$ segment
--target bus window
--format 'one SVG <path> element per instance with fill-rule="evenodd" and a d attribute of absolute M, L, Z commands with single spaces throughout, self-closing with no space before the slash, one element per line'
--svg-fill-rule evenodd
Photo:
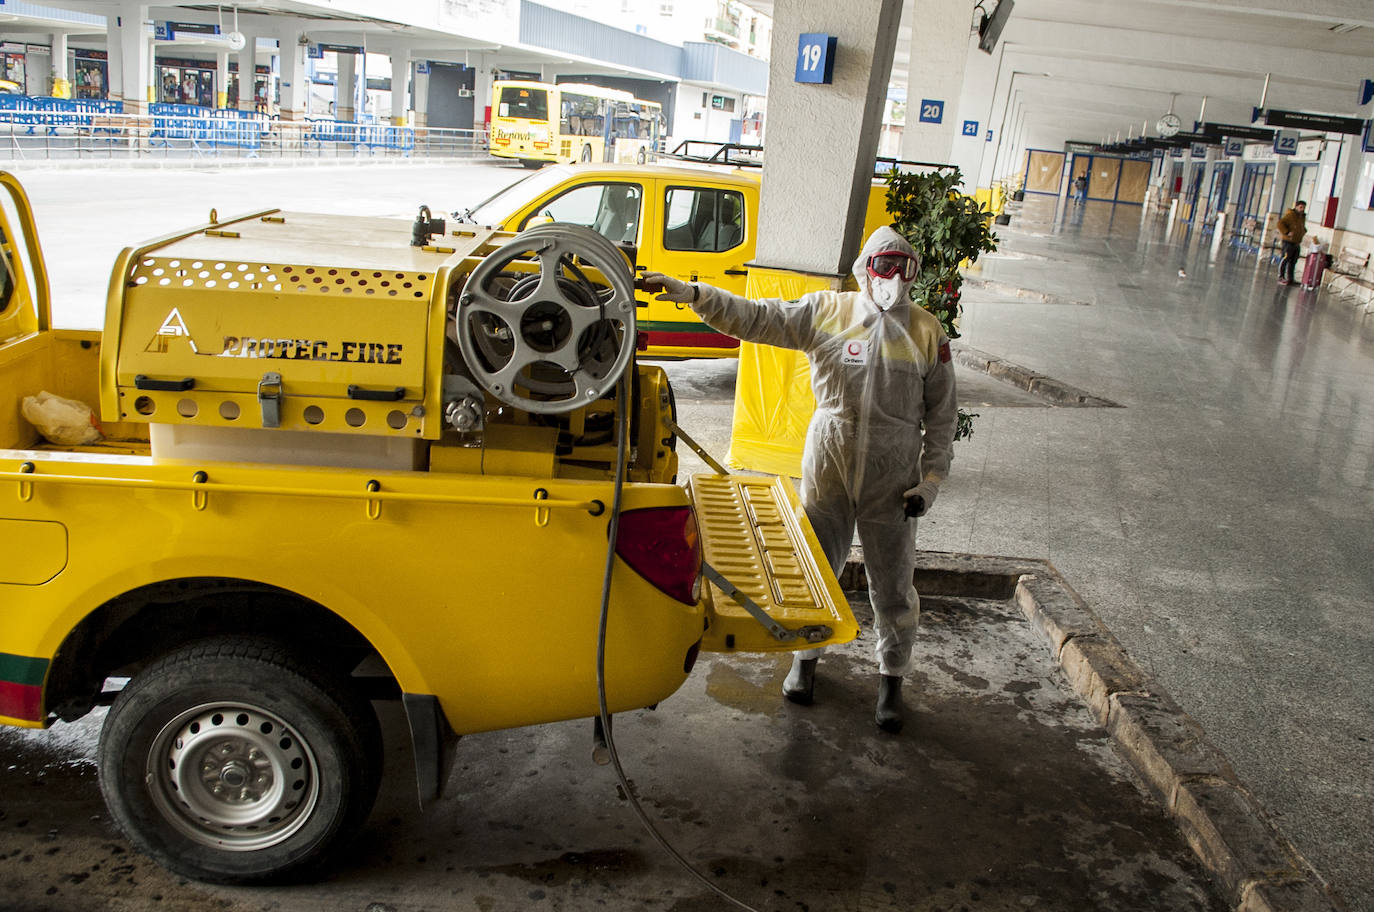
<path fill-rule="evenodd" d="M 564 92 L 562 96 L 561 131 L 566 134 L 589 136 L 601 136 L 604 127 L 603 100 L 589 96 Z"/>
<path fill-rule="evenodd" d="M 542 89 L 506 86 L 502 88 L 498 109 L 498 117 L 521 118 L 542 121 L 548 121 L 548 104 L 547 91 Z"/>

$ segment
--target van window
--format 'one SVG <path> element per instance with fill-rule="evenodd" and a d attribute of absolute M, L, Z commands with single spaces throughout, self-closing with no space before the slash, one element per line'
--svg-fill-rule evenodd
<path fill-rule="evenodd" d="M 8 239 L 3 229 L 0 227 L 0 313 L 5 313 L 9 309 L 15 285 L 13 267 L 8 248 Z"/>
<path fill-rule="evenodd" d="M 539 216 L 550 217 L 556 222 L 591 227 L 614 243 L 636 242 L 641 214 L 642 190 L 639 185 L 619 183 L 592 183 L 580 185 L 539 207 L 526 221 Z"/>
<path fill-rule="evenodd" d="M 738 191 L 706 188 L 674 187 L 667 190 L 664 226 L 664 248 L 668 250 L 704 252 L 723 252 L 738 246 L 744 241 L 744 195 Z"/>

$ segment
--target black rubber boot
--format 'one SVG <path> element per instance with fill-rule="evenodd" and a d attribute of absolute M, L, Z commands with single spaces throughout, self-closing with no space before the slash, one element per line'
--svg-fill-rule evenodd
<path fill-rule="evenodd" d="M 876 724 L 883 730 L 892 733 L 899 733 L 903 727 L 902 704 L 900 692 L 902 677 L 893 675 L 881 675 L 875 717 Z"/>
<path fill-rule="evenodd" d="M 804 659 L 794 654 L 791 668 L 783 684 L 783 694 L 789 701 L 802 705 L 810 705 L 813 701 L 815 674 L 818 659 Z"/>

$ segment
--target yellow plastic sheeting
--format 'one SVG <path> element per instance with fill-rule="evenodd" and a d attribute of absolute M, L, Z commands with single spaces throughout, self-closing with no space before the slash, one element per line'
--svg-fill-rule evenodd
<path fill-rule="evenodd" d="M 808 360 L 801 352 L 744 342 L 740 348 L 730 452 L 727 460 L 730 467 L 801 477 L 801 455 L 807 429 L 814 407 Z M 752 268 L 748 278 L 746 295 L 750 298 L 777 298 L 794 301 L 810 291 L 840 288 L 838 279 L 788 271 Z"/>
<path fill-rule="evenodd" d="M 1035 150 L 1028 152 L 1027 172 L 1025 186 L 1026 191 L 1058 194 L 1064 162 L 1064 153 Z"/>

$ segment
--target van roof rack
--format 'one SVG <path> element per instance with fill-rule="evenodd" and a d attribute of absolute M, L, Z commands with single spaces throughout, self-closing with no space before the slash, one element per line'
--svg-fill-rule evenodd
<path fill-rule="evenodd" d="M 673 150 L 660 156 L 682 161 L 740 167 L 763 167 L 763 146 L 702 140 L 681 140 Z M 874 177 L 884 177 L 891 171 L 940 170 L 956 168 L 955 164 L 904 160 L 888 157 L 875 158 Z"/>

